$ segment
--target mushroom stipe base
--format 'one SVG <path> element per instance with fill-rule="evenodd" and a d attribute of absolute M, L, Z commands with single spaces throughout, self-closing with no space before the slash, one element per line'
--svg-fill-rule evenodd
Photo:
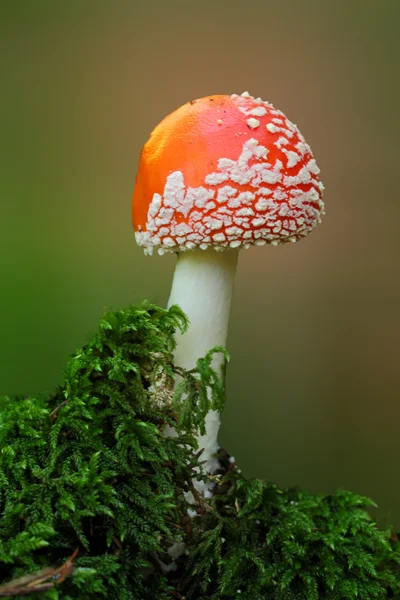
<path fill-rule="evenodd" d="M 400 598 L 400 544 L 395 532 L 379 530 L 367 513 L 371 500 L 343 490 L 333 495 L 313 495 L 299 488 L 283 489 L 260 479 L 246 480 L 226 451 L 218 451 L 219 471 L 212 476 L 213 496 L 205 500 L 193 487 L 193 476 L 208 481 L 195 440 L 210 409 L 222 410 L 224 388 L 213 366 L 213 353 L 198 361 L 192 373 L 174 363 L 175 333 L 188 327 L 184 313 L 176 305 L 167 310 L 147 304 L 105 314 L 91 340 L 68 360 L 63 383 L 50 396 L 3 398 L 0 403 L 0 596 L 44 600 L 175 600 L 262 600 L 331 600 Z M 166 424 L 177 431 L 174 438 L 163 435 Z M 194 494 L 195 504 L 186 503 L 187 492 Z M 181 549 L 178 557 L 172 555 L 172 545 Z"/>

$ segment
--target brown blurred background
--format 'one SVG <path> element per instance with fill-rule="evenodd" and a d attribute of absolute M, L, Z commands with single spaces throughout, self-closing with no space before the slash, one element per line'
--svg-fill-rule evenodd
<path fill-rule="evenodd" d="M 398 222 L 400 217 L 398 140 L 400 127 L 399 39 L 400 5 L 399 0 L 278 0 L 208 0 L 88 1 L 2 0 L 0 7 L 0 333 L 0 394 L 42 393 L 59 383 L 67 356 L 86 341 L 104 310 L 147 299 L 165 305 L 174 268 L 174 256 L 145 257 L 135 244 L 131 227 L 130 204 L 140 149 L 160 118 L 190 99 L 216 93 L 250 93 L 272 102 L 298 124 L 314 151 L 326 189 L 327 213 L 322 225 L 301 244 L 255 248 L 241 252 L 229 337 L 228 400 L 220 439 L 248 476 L 262 476 L 283 486 L 298 484 L 312 490 L 330 492 L 341 486 L 373 497 L 379 504 L 378 518 L 400 529 L 399 427 L 400 419 L 399 375 L 400 295 Z"/>

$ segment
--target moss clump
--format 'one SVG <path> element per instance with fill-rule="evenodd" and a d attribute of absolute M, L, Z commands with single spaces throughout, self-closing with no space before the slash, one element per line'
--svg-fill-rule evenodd
<path fill-rule="evenodd" d="M 177 306 L 166 310 L 148 304 L 106 314 L 91 341 L 71 358 L 66 369 L 64 383 L 48 398 L 2 398 L 0 411 L 0 597 L 89 600 L 103 597 L 111 600 L 216 599 L 295 599 L 400 598 L 400 544 L 390 539 L 390 532 L 379 531 L 364 509 L 372 502 L 345 491 L 332 496 L 310 495 L 301 490 L 283 490 L 259 480 L 246 481 L 227 460 L 215 480 L 214 497 L 196 500 L 197 517 L 188 517 L 187 492 L 193 491 L 192 478 L 201 468 L 201 456 L 196 453 L 195 432 L 204 428 L 204 417 L 210 408 L 223 409 L 223 388 L 211 365 L 212 352 L 198 362 L 197 368 L 187 373 L 173 365 L 174 333 L 177 328 L 184 330 L 188 322 Z M 184 542 L 187 551 L 174 561 L 171 556 L 171 544 Z M 175 427 L 177 437 L 164 437 L 165 426 Z M 182 382 L 174 389 L 177 375 Z"/>
<path fill-rule="evenodd" d="M 234 471 L 220 483 L 226 489 L 212 498 L 212 508 L 204 517 L 204 522 L 197 528 L 195 541 L 189 560 L 186 598 L 206 599 L 239 598 L 247 600 L 329 600 L 391 598 L 400 598 L 400 545 L 390 539 L 391 533 L 378 530 L 365 509 L 374 503 L 370 500 L 345 491 L 340 491 L 335 495 L 312 495 L 300 489 L 279 490 L 276 486 L 257 479 L 246 481 Z"/>

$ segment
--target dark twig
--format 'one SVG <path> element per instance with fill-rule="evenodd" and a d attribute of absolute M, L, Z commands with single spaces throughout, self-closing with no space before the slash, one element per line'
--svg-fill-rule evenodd
<path fill-rule="evenodd" d="M 79 552 L 77 547 L 73 554 L 57 569 L 51 567 L 47 567 L 33 574 L 23 576 L 15 579 L 0 587 L 0 597 L 11 597 L 27 595 L 36 592 L 44 591 L 53 588 L 55 584 L 63 582 L 67 577 L 71 575 L 75 567 L 73 561 Z"/>
<path fill-rule="evenodd" d="M 60 409 L 68 403 L 68 399 L 67 399 L 64 401 L 59 405 L 50 413 L 49 417 L 52 418 L 53 418 Z"/>

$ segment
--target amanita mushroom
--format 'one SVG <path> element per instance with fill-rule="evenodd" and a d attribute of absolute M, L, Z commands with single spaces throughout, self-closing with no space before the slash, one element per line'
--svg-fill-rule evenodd
<path fill-rule="evenodd" d="M 142 152 L 133 197 L 133 219 L 136 241 L 150 255 L 156 247 L 160 255 L 169 252 L 177 253 L 177 262 L 168 306 L 178 304 L 190 319 L 189 332 L 177 337 L 176 364 L 190 370 L 214 345 L 226 346 L 231 300 L 239 250 L 252 246 L 273 245 L 297 241 L 304 237 L 320 222 L 324 209 L 322 198 L 324 188 L 318 177 L 319 170 L 308 145 L 297 127 L 281 112 L 268 103 L 245 92 L 241 95 L 215 95 L 188 102 L 162 120 L 152 133 Z M 199 440 L 207 470 L 212 473 L 218 465 L 213 457 L 218 448 L 219 414 L 212 410 L 206 421 L 206 435 Z M 214 367 L 221 368 L 223 357 L 216 355 Z"/>

